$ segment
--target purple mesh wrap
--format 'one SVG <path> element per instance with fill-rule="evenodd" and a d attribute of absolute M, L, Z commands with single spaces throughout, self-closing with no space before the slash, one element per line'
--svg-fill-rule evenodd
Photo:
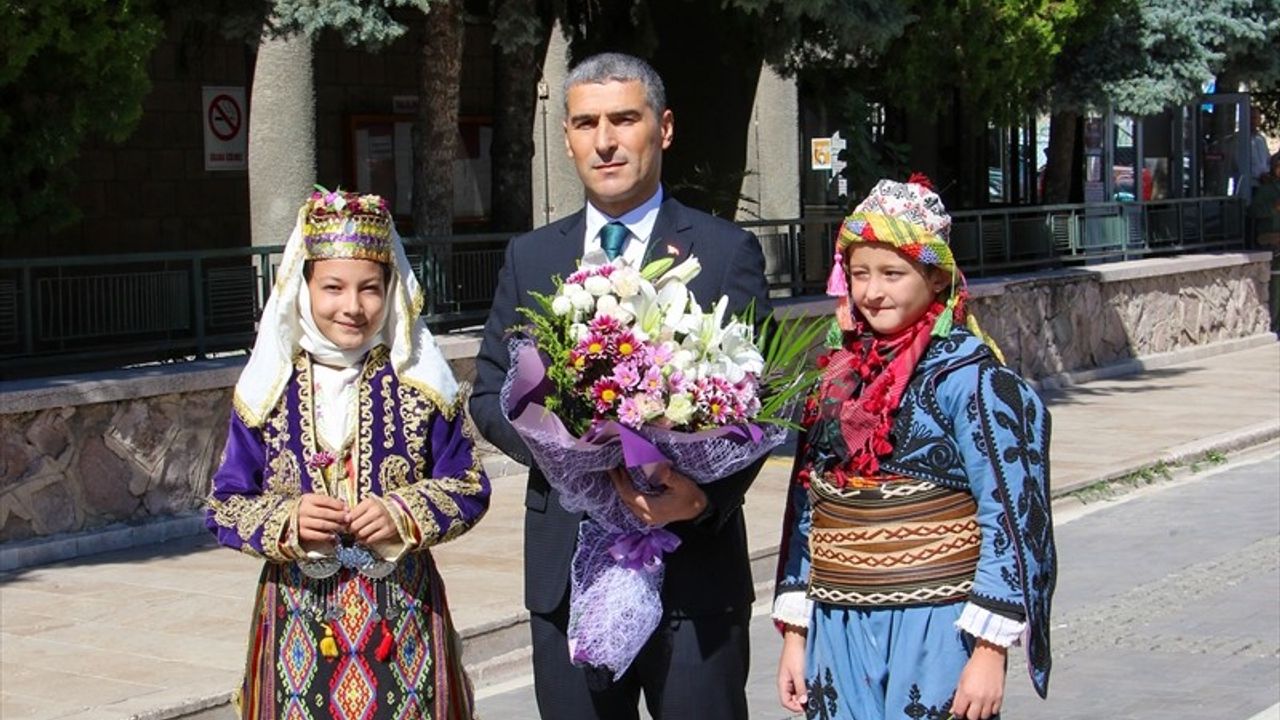
<path fill-rule="evenodd" d="M 514 339 L 511 344 L 511 365 L 499 398 L 503 408 L 567 511 L 585 512 L 572 565 L 568 638 L 572 662 L 607 669 L 615 679 L 625 672 L 661 619 L 662 550 L 671 549 L 680 542 L 668 531 L 650 528 L 634 516 L 617 495 L 606 471 L 625 464 L 639 490 L 652 491 L 653 485 L 645 478 L 664 462 L 700 484 L 710 483 L 744 468 L 786 441 L 787 429 L 776 425 L 732 426 L 691 433 L 646 426 L 636 431 L 612 421 L 598 423 L 580 438 L 572 436 L 561 421 L 540 403 L 552 386 L 545 379 L 545 362 L 530 339 Z"/>

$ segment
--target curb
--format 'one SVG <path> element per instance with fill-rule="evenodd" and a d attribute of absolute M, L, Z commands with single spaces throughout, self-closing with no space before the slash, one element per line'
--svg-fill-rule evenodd
<path fill-rule="evenodd" d="M 1108 483 L 1159 464 L 1179 465 L 1202 458 L 1209 452 L 1232 452 L 1261 445 L 1280 437 L 1280 422 L 1268 421 L 1239 429 L 1206 437 L 1195 441 L 1174 446 L 1150 458 L 1120 466 L 1095 477 L 1082 479 L 1050 490 L 1050 497 L 1056 500 L 1083 488 L 1102 483 Z"/>

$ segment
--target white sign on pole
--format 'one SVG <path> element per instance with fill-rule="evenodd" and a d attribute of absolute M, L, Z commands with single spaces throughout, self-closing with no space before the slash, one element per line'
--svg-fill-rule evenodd
<path fill-rule="evenodd" d="M 207 171 L 245 170 L 247 166 L 247 117 L 244 86 L 204 86 L 203 91 L 202 115 L 204 128 L 204 166 Z"/>
<path fill-rule="evenodd" d="M 814 170 L 827 170 L 831 169 L 832 152 L 831 138 L 811 138 L 811 168 Z"/>

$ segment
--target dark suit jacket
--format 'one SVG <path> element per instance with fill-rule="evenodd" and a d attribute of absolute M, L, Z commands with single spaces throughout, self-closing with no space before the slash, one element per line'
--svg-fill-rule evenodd
<path fill-rule="evenodd" d="M 511 458 L 530 466 L 529 452 L 500 409 L 499 395 L 509 364 L 507 331 L 524 319 L 516 310 L 517 306 L 534 307 L 529 291 L 547 294 L 554 290 L 551 276 L 573 273 L 584 249 L 585 210 L 510 241 L 476 365 L 476 381 L 469 408 L 482 435 Z M 683 615 L 705 614 L 748 606 L 754 599 L 741 506 L 744 494 L 758 472 L 762 461 L 732 476 L 701 487 L 708 496 L 712 513 L 696 522 L 673 523 L 670 528 L 683 539 L 679 548 L 668 556 L 663 592 L 665 609 Z M 705 309 L 727 294 L 731 312 L 742 312 L 754 298 L 757 318 L 767 317 L 769 310 L 762 249 L 756 237 L 732 224 L 684 206 L 669 196 L 662 204 L 647 250 L 650 260 L 674 254 L 681 259 L 696 255 L 703 270 L 688 286 Z M 539 467 L 530 467 L 525 505 L 525 603 L 530 612 L 552 613 L 566 597 L 571 560 L 581 514 L 566 512 Z"/>

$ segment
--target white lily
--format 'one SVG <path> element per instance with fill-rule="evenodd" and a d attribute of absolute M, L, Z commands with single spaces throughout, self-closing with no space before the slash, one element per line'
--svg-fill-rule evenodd
<path fill-rule="evenodd" d="M 701 267 L 699 260 L 695 257 L 690 257 L 669 270 L 660 276 L 655 282 L 655 286 L 662 287 L 665 283 L 676 281 L 686 285 L 695 277 L 700 273 Z"/>
<path fill-rule="evenodd" d="M 754 343 L 752 328 L 744 323 L 732 319 L 723 332 L 720 344 L 720 351 L 729 362 L 743 373 L 749 373 L 760 375 L 764 369 L 764 361 L 761 353 Z M 738 382 L 743 378 L 735 372 L 738 376 L 728 378 L 733 382 Z"/>
<path fill-rule="evenodd" d="M 651 284 L 647 282 L 641 282 L 638 286 L 638 292 L 633 296 L 622 298 L 619 303 L 620 307 L 636 319 L 631 331 L 641 340 L 646 341 L 657 335 L 661 331 L 662 309 L 658 302 L 658 294 Z"/>

